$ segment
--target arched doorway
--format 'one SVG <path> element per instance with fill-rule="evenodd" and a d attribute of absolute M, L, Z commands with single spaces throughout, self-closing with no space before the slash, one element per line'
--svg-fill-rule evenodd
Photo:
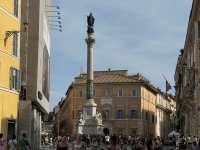
<path fill-rule="evenodd" d="M 104 128 L 103 131 L 103 132 L 106 136 L 108 134 L 109 136 L 109 129 L 108 128 Z"/>

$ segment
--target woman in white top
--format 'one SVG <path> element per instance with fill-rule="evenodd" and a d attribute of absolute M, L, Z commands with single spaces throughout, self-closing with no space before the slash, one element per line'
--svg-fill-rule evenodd
<path fill-rule="evenodd" d="M 72 150 L 85 150 L 86 147 L 85 146 L 83 142 L 81 141 L 82 135 L 79 133 L 76 140 L 74 141 L 72 146 Z"/>
<path fill-rule="evenodd" d="M 8 145 L 9 150 L 17 150 L 17 142 L 16 137 L 17 136 L 13 135 L 13 138 L 9 140 Z"/>

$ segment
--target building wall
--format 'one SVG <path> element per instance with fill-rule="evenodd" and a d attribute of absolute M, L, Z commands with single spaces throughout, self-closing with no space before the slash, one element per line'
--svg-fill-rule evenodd
<path fill-rule="evenodd" d="M 5 32 L 8 31 L 20 31 L 20 10 L 21 6 L 20 5 L 21 1 L 19 0 L 18 3 L 18 16 L 14 16 L 14 1 L 0 1 L 0 19 L 1 17 L 0 26 L 0 133 L 1 131 L 4 135 L 5 140 L 6 139 L 10 139 L 13 134 L 17 134 L 16 126 L 18 110 L 18 106 L 19 94 L 17 90 L 11 89 L 11 84 L 10 80 L 11 74 L 10 68 L 13 67 L 19 70 L 20 52 L 19 53 L 20 45 L 20 39 L 20 32 L 16 35 L 18 35 L 18 39 L 17 56 L 13 56 L 13 35 L 8 36 L 10 37 L 5 38 Z M 10 123 L 12 123 L 12 130 L 10 127 Z"/>
<path fill-rule="evenodd" d="M 198 0 L 194 0 L 189 18 L 188 27 L 185 42 L 184 49 L 181 50 L 181 53 L 178 58 L 177 65 L 175 72 L 176 91 L 177 111 L 177 130 L 186 136 L 191 135 L 196 136 L 200 136 L 199 120 L 200 112 L 199 86 L 199 65 L 200 67 L 199 55 L 200 43 L 199 45 L 200 33 L 200 3 Z"/>
<path fill-rule="evenodd" d="M 158 95 L 157 93 L 156 112 L 157 119 L 156 128 L 156 136 L 159 136 L 164 138 L 173 130 L 175 130 L 174 122 L 174 118 L 173 116 L 176 110 L 175 105 L 176 107 L 176 104 L 173 97 L 171 95 L 169 98 L 169 95 L 167 100 L 166 98 L 166 94 L 165 94 L 161 92 Z"/>
<path fill-rule="evenodd" d="M 128 135 L 132 133 L 142 135 L 155 134 L 155 124 L 156 108 L 155 104 L 156 96 L 156 92 L 146 85 L 144 82 L 116 83 L 94 83 L 94 88 L 95 94 L 94 99 L 97 106 L 97 111 L 103 114 L 103 110 L 109 110 L 109 119 L 103 119 L 104 128 L 109 129 L 109 135 L 114 133 L 118 134 L 120 133 Z M 66 94 L 66 99 L 62 100 L 60 105 L 61 109 L 60 114 L 61 114 L 60 119 L 61 130 L 65 128 L 65 134 L 71 135 L 76 134 L 75 124 L 78 117 L 78 110 L 82 110 L 82 106 L 86 103 L 86 87 L 85 83 L 78 83 L 79 79 L 75 78 L 75 82 L 71 85 Z M 117 119 L 117 110 L 124 110 L 124 117 L 121 119 Z M 132 109 L 137 110 L 137 117 L 133 119 L 130 118 L 131 113 L 130 113 Z M 145 111 L 150 115 L 148 120 L 145 119 Z M 123 90 L 123 95 L 121 96 L 118 95 L 119 90 Z M 135 90 L 135 94 L 133 97 L 133 90 Z M 152 115 L 154 119 L 152 121 Z M 105 70 L 104 74 L 107 72 Z"/>
<path fill-rule="evenodd" d="M 21 19 L 22 21 L 21 26 L 24 31 L 24 22 L 28 22 L 28 27 L 24 33 L 21 37 L 21 50 L 20 48 L 21 53 L 20 58 L 21 56 L 22 61 L 20 61 L 20 65 L 22 70 L 22 74 L 23 90 L 21 93 L 23 97 L 20 102 L 19 117 L 19 124 L 21 125 L 19 128 L 19 135 L 24 132 L 27 133 L 27 138 L 31 145 L 31 149 L 40 149 L 41 137 L 41 128 L 42 124 L 41 123 L 48 114 L 49 112 L 49 70 L 50 64 L 49 66 L 50 52 L 50 41 L 49 28 L 47 18 L 47 9 L 49 12 L 50 7 L 46 8 L 51 5 L 51 1 L 47 0 L 22 0 L 22 9 L 21 13 L 22 15 Z"/>

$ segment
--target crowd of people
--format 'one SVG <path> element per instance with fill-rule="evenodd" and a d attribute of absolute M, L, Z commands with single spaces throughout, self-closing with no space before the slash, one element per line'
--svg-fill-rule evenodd
<path fill-rule="evenodd" d="M 92 150 L 126 150 L 130 149 L 135 150 L 163 150 L 164 144 L 167 144 L 163 141 L 165 141 L 165 139 L 158 137 L 160 136 L 155 137 L 151 135 L 152 136 L 139 136 L 132 134 L 128 136 L 124 135 L 121 134 L 117 135 L 114 134 L 109 136 L 108 134 L 104 136 L 98 135 L 89 135 L 85 136 L 85 135 L 78 134 L 76 140 L 72 142 L 71 141 L 72 146 L 72 150 L 86 150 L 84 149 L 89 148 Z M 171 138 L 172 142 L 169 147 L 170 147 L 169 150 L 200 150 L 200 139 L 197 138 L 199 137 L 192 137 L 192 139 L 189 135 L 186 139 L 184 136 L 175 136 Z M 66 141 L 69 143 L 68 139 Z M 60 150 L 59 148 L 56 149 Z"/>
<path fill-rule="evenodd" d="M 92 150 L 126 150 L 130 149 L 135 150 L 162 150 L 163 148 L 164 143 L 165 143 L 163 138 L 151 136 L 139 136 L 132 134 L 128 135 L 128 136 L 120 134 L 118 135 L 113 134 L 111 135 L 106 134 L 105 136 L 99 135 L 83 135 L 79 133 L 76 137 L 77 138 L 71 140 L 70 136 L 58 136 L 57 138 L 53 138 L 52 142 L 53 144 L 53 148 L 56 148 L 56 150 L 68 150 L 69 148 L 69 144 L 71 144 L 71 146 L 72 150 L 84 150 L 88 148 Z M 175 136 L 171 137 L 172 144 L 171 142 L 172 146 L 170 150 L 200 150 L 200 139 L 196 136 L 191 137 L 190 135 L 186 137 L 184 136 Z M 14 134 L 11 140 L 6 141 L 3 137 L 3 135 L 4 134 L 0 133 L 0 150 L 4 150 L 4 149 L 5 144 L 7 144 L 8 150 L 26 150 L 31 149 L 25 133 L 22 134 L 22 139 L 21 137 L 19 141 L 16 140 L 16 136 Z"/>
<path fill-rule="evenodd" d="M 4 134 L 0 133 L 0 150 L 5 150 L 5 145 L 7 144 L 7 149 L 10 150 L 28 150 L 28 148 L 31 150 L 30 144 L 29 143 L 27 139 L 26 140 L 26 135 L 27 134 L 23 133 L 21 138 L 19 141 L 19 143 L 16 139 L 16 135 L 12 135 L 14 136 L 10 139 L 9 138 L 8 143 L 5 142 L 7 142 L 3 137 L 3 135 Z"/>
<path fill-rule="evenodd" d="M 114 134 L 109 136 L 108 134 L 104 136 L 98 135 L 89 135 L 85 136 L 85 135 L 78 134 L 76 140 L 72 142 L 71 141 L 72 146 L 72 150 L 83 150 L 87 148 L 89 148 L 92 150 L 125 150 L 129 149 L 136 150 L 162 150 L 163 143 L 163 139 L 159 138 L 160 137 L 154 138 L 152 138 L 152 136 L 147 137 L 141 136 L 130 135 L 128 136 L 120 134 L 121 135 L 116 135 Z M 67 144 L 67 142 L 68 142 L 65 136 L 61 137 L 58 137 L 58 139 L 57 150 L 64 150 L 59 147 L 60 140 L 61 142 L 63 138 L 65 138 Z"/>
<path fill-rule="evenodd" d="M 177 136 L 176 139 L 175 146 L 176 144 L 176 149 L 179 150 L 200 150 L 200 138 L 199 140 L 198 136 L 195 136 L 191 137 L 190 135 L 186 137 L 184 136 Z"/>

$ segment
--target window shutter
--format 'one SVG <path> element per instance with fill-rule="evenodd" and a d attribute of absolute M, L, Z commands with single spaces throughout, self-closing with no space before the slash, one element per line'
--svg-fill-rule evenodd
<path fill-rule="evenodd" d="M 18 16 L 18 0 L 14 0 L 14 14 L 17 18 Z"/>
<path fill-rule="evenodd" d="M 18 36 L 17 32 L 14 32 L 13 35 L 13 55 L 17 56 L 18 54 Z"/>
<path fill-rule="evenodd" d="M 17 70 L 17 91 L 21 91 L 21 70 Z"/>
<path fill-rule="evenodd" d="M 11 67 L 10 70 L 10 89 L 13 89 L 13 69 L 15 68 Z"/>

